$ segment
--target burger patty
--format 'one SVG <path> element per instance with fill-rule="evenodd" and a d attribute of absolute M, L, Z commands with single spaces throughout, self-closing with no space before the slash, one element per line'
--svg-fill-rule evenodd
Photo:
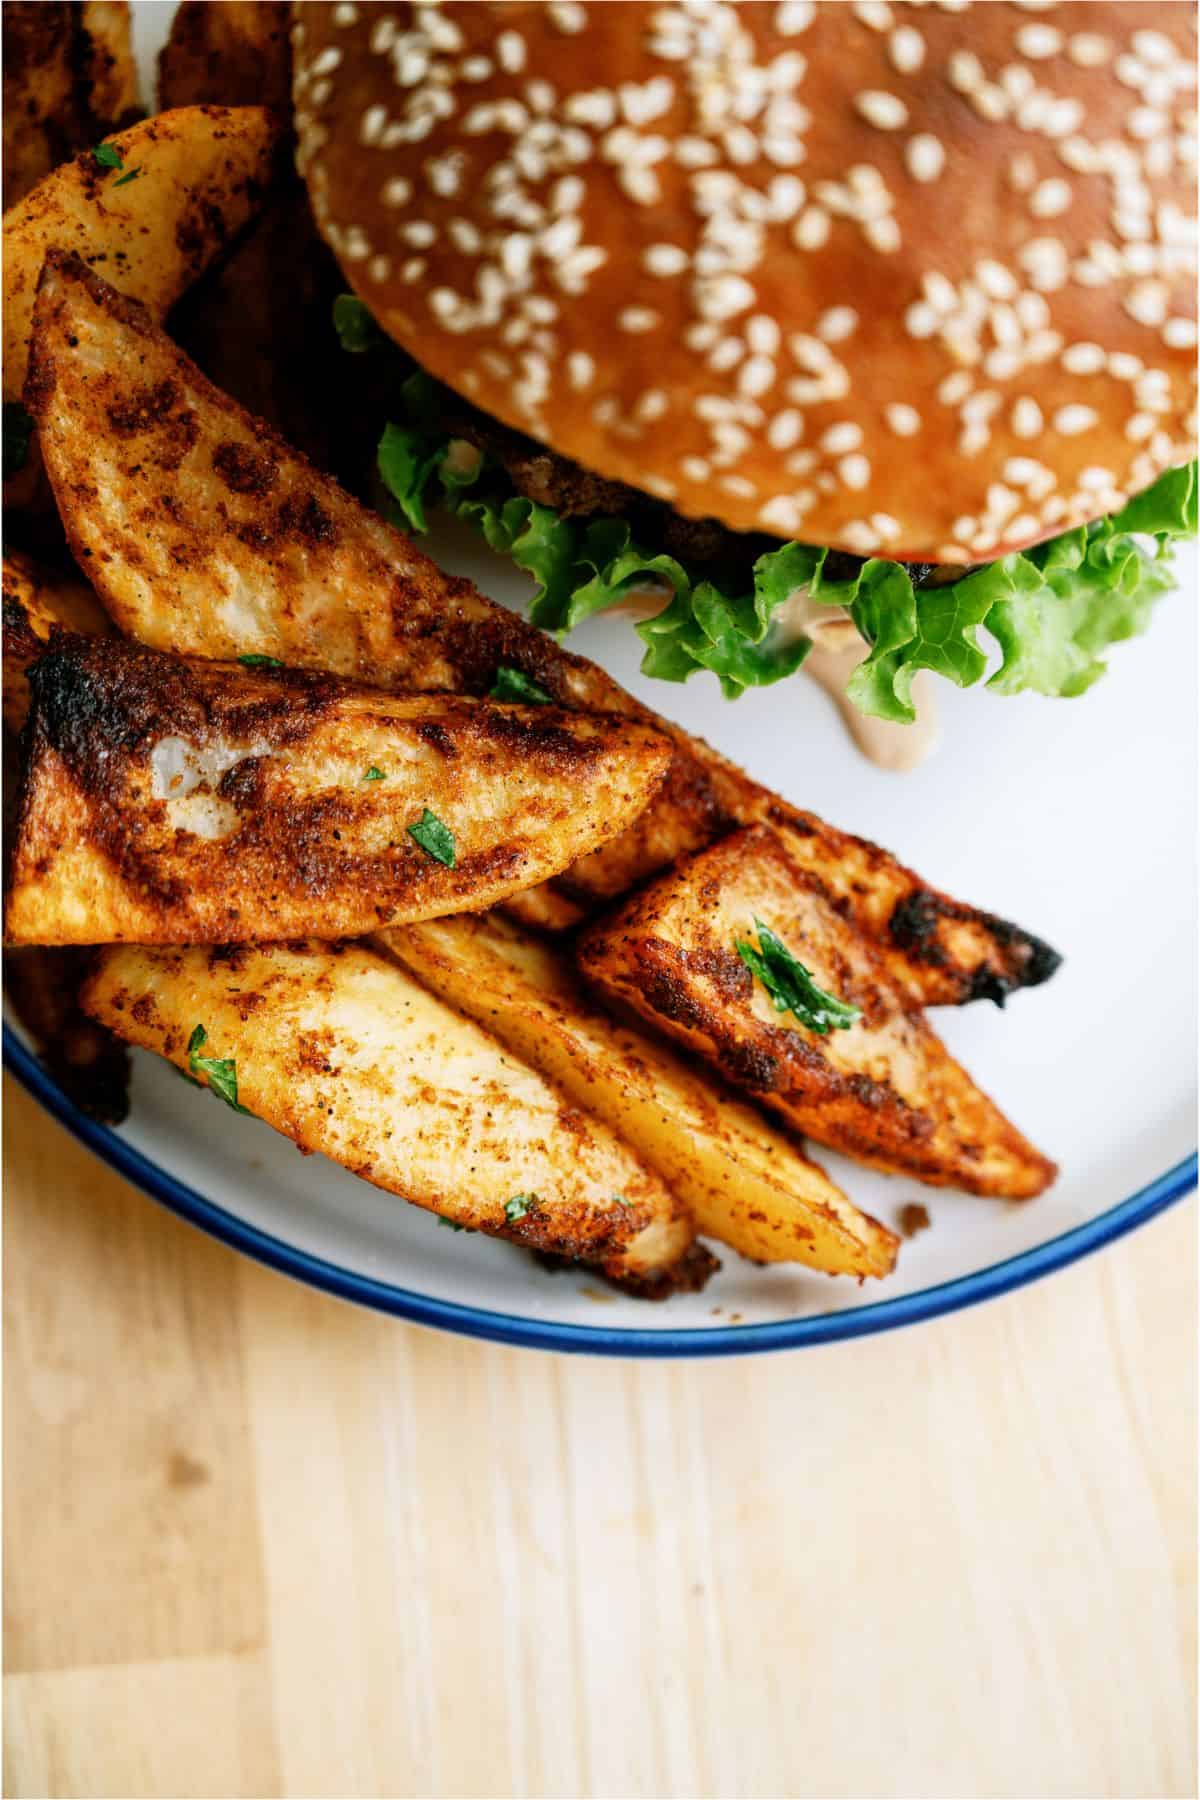
<path fill-rule="evenodd" d="M 516 491 L 531 501 L 571 518 L 619 517 L 628 521 L 636 538 L 671 556 L 720 585 L 746 585 L 748 568 L 762 555 L 780 548 L 783 541 L 768 534 L 737 532 L 711 517 L 685 518 L 668 504 L 629 485 L 596 474 L 443 390 L 445 404 L 438 423 L 447 436 L 464 438 L 503 468 Z M 961 567 L 928 563 L 905 563 L 914 587 L 942 585 L 968 572 Z M 866 559 L 831 549 L 823 566 L 831 579 L 850 580 Z"/>

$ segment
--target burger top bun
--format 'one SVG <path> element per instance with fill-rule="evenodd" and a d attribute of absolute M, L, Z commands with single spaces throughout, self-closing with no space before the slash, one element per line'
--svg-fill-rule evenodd
<path fill-rule="evenodd" d="M 593 470 L 665 498 L 682 513 L 855 551 L 959 563 L 988 558 L 1098 516 L 1191 455 L 1196 330 L 1193 274 L 1195 10 L 1191 4 L 1026 3 L 675 3 L 320 4 L 295 7 L 295 92 L 300 156 L 319 223 L 356 290 L 387 331 L 428 370 L 492 414 Z"/>

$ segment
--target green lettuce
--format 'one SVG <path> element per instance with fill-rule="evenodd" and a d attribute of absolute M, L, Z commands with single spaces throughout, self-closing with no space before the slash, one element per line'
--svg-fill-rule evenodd
<path fill-rule="evenodd" d="M 1197 530 L 1197 465 L 1171 470 L 1115 514 L 969 572 L 950 584 L 915 588 L 903 563 L 870 558 L 846 578 L 826 574 L 827 550 L 795 542 L 783 544 L 752 563 L 749 592 L 728 592 L 697 570 L 636 543 L 628 522 L 614 518 L 571 519 L 515 493 L 503 467 L 483 456 L 464 473 L 448 455 L 450 441 L 438 434 L 432 384 L 418 374 L 403 385 L 406 424 L 389 423 L 379 444 L 378 469 L 394 503 L 396 522 L 424 532 L 427 506 L 437 504 L 473 523 L 490 547 L 530 574 L 537 586 L 529 614 L 535 623 L 560 634 L 650 585 L 664 593 L 663 610 L 636 626 L 646 645 L 643 674 L 681 682 L 703 668 L 716 676 L 729 699 L 793 674 L 812 647 L 810 639 L 779 631 L 776 613 L 792 593 L 806 586 L 817 603 L 845 607 L 870 649 L 848 683 L 849 698 L 866 714 L 903 723 L 914 719 L 913 676 L 926 668 L 965 689 L 985 679 L 991 650 L 978 637 L 985 630 L 1002 657 L 986 684 L 998 692 L 1077 696 L 1104 673 L 1106 648 L 1145 630 L 1155 601 L 1172 586 L 1171 545 Z"/>

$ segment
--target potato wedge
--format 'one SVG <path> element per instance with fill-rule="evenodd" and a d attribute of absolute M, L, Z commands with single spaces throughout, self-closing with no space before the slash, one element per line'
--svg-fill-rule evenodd
<path fill-rule="evenodd" d="M 370 1182 L 465 1227 L 596 1265 L 614 1279 L 669 1283 L 682 1264 L 692 1266 L 693 1225 L 684 1207 L 630 1149 L 472 1022 L 446 1007 L 390 960 L 363 947 L 295 944 L 213 950 L 122 947 L 103 951 L 83 992 L 86 1010 L 129 1042 L 156 1051 L 282 1132 L 306 1152 L 319 1151 Z"/>
<path fill-rule="evenodd" d="M 823 888 L 791 855 L 789 844 L 765 827 L 744 830 L 690 859 L 611 916 L 588 928 L 576 946 L 580 968 L 599 989 L 705 1057 L 734 1082 L 808 1136 L 870 1165 L 914 1176 L 929 1184 L 1012 1198 L 1029 1198 L 1043 1191 L 1057 1172 L 974 1085 L 893 981 L 869 942 L 835 909 Z M 758 948 L 757 920 L 775 934 L 827 994 L 862 1010 L 858 1023 L 820 1035 L 789 1012 L 781 1014 L 737 952 L 739 941 Z"/>
<path fill-rule="evenodd" d="M 159 54 L 157 99 L 160 110 L 200 104 L 266 105 L 286 117 L 291 107 L 291 65 L 287 0 L 224 0 L 218 5 L 209 0 L 183 0 L 174 12 L 167 41 Z"/>
<path fill-rule="evenodd" d="M 5 212 L 56 166 L 110 133 L 130 125 L 140 110 L 136 69 L 131 42 L 129 5 L 122 0 L 85 0 L 82 5 L 53 0 L 7 0 L 3 7 L 3 207 Z"/>
<path fill-rule="evenodd" d="M 502 665 L 520 670 L 563 706 L 635 718 L 670 737 L 673 757 L 656 803 L 629 831 L 561 877 L 549 923 L 560 924 L 740 823 L 767 819 L 786 832 L 866 932 L 911 1000 L 925 1004 L 955 1002 L 1045 980 L 1059 961 L 1054 952 L 1027 933 L 936 892 L 884 851 L 784 804 L 702 743 L 643 708 L 607 675 L 460 580 L 445 577 L 413 544 L 363 508 L 215 389 L 141 311 L 78 262 L 51 256 L 41 285 L 27 403 L 40 423 L 46 462 L 72 547 L 121 630 L 159 647 L 220 658 L 251 650 L 394 688 L 486 694 Z M 231 445 L 247 474 L 233 483 L 221 466 Z M 168 393 L 173 405 L 155 412 L 153 397 Z"/>
<path fill-rule="evenodd" d="M 111 140 L 125 171 L 101 166 L 88 150 L 49 175 L 4 217 L 3 395 L 6 401 L 20 399 L 24 386 L 37 285 L 47 253 L 54 249 L 78 252 L 87 263 L 101 264 L 124 293 L 140 299 L 156 317 L 163 317 L 176 299 L 260 208 L 280 165 L 282 126 L 263 108 L 196 107 L 163 114 L 137 123 Z"/>
<path fill-rule="evenodd" d="M 582 989 L 565 951 L 494 915 L 457 917 L 388 929 L 376 939 L 429 989 L 473 1018 L 623 1137 L 691 1208 L 699 1231 L 758 1261 L 799 1262 L 831 1274 L 884 1276 L 894 1265 L 898 1241 L 889 1230 L 856 1208 L 822 1170 L 746 1106 L 653 1040 L 609 1017 Z"/>
<path fill-rule="evenodd" d="M 84 583 L 49 569 L 18 551 L 5 551 L 3 561 L 3 720 L 10 730 L 19 731 L 24 725 L 29 711 L 28 669 L 44 652 L 54 629 L 88 635 L 106 635 L 112 631 L 110 622 L 93 593 Z"/>
<path fill-rule="evenodd" d="M 666 744 L 643 726 L 551 708 L 499 705 L 453 696 L 390 696 L 318 674 L 180 659 L 120 639 L 69 637 L 56 641 L 28 675 L 33 697 L 27 768 L 6 910 L 9 943 L 242 943 L 300 936 L 355 937 L 383 924 L 490 905 L 561 867 L 614 832 L 650 799 L 670 757 Z"/>

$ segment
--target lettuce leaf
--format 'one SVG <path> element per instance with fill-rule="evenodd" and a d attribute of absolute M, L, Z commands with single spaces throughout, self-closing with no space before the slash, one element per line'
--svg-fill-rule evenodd
<path fill-rule="evenodd" d="M 465 474 L 447 464 L 448 439 L 439 438 L 428 379 L 420 375 L 404 385 L 409 424 L 389 423 L 379 444 L 379 471 L 398 508 L 397 521 L 424 532 L 427 503 L 437 503 L 474 523 L 490 547 L 530 574 L 536 585 L 529 617 L 559 634 L 648 587 L 662 594 L 663 609 L 636 627 L 646 644 L 642 673 L 681 682 L 703 669 L 715 674 L 729 699 L 793 674 L 812 647 L 808 638 L 779 630 L 778 611 L 797 589 L 808 588 L 816 603 L 845 607 L 870 649 L 846 689 L 853 703 L 866 714 L 902 723 L 913 720 L 912 679 L 925 668 L 964 688 L 985 680 L 994 644 L 1001 660 L 986 684 L 1001 694 L 1079 695 L 1104 673 L 1107 647 L 1144 631 L 1156 601 L 1172 586 L 1171 544 L 1197 531 L 1197 465 L 1168 471 L 1118 513 L 977 568 L 950 584 L 915 588 L 903 563 L 869 558 L 848 578 L 826 575 L 827 550 L 792 541 L 757 558 L 749 572 L 748 591 L 730 592 L 677 559 L 637 544 L 627 521 L 615 518 L 574 520 L 515 493 L 505 471 L 485 456 Z"/>

